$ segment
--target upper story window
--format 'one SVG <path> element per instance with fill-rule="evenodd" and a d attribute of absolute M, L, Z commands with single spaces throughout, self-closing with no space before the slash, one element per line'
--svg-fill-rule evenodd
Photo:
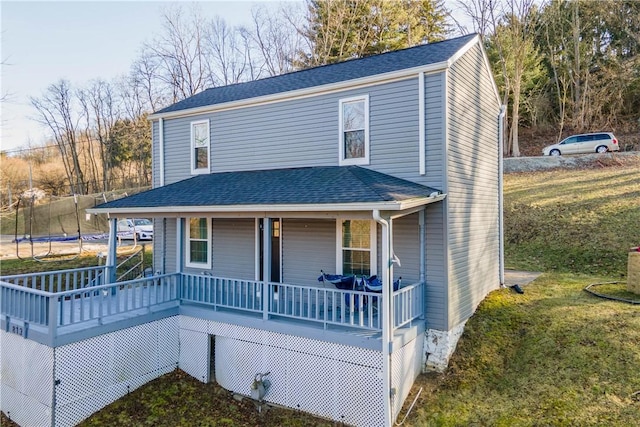
<path fill-rule="evenodd" d="M 202 120 L 191 122 L 191 174 L 210 173 L 210 135 L 209 120 Z"/>
<path fill-rule="evenodd" d="M 362 96 L 343 99 L 339 101 L 340 111 L 340 118 L 339 122 L 340 130 L 340 150 L 339 165 L 348 165 L 369 164 L 369 95 Z"/>
<path fill-rule="evenodd" d="M 211 269 L 211 258 L 210 254 L 211 240 L 211 222 L 206 218 L 187 218 L 186 237 L 187 237 L 186 264 L 187 267 L 203 268 Z"/>
<path fill-rule="evenodd" d="M 338 271 L 341 266 L 341 274 L 345 274 L 362 275 L 366 276 L 375 275 L 377 270 L 376 261 L 376 231 L 375 222 L 368 220 L 338 220 L 338 240 L 339 250 Z"/>

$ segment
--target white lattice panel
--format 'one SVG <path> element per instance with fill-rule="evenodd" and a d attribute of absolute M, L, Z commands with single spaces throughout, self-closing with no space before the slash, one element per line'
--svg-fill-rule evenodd
<path fill-rule="evenodd" d="M 56 379 L 60 380 L 56 388 L 56 426 L 72 426 L 136 388 L 174 369 L 178 362 L 178 318 L 173 317 L 121 330 L 57 348 L 55 352 L 56 364 Z"/>
<path fill-rule="evenodd" d="M 396 388 L 396 393 L 392 401 L 392 412 L 395 419 L 401 410 L 404 402 L 409 394 L 414 381 L 421 371 L 423 348 L 423 340 L 419 338 L 411 341 L 401 348 L 393 352 L 392 359 L 392 387 Z"/>
<path fill-rule="evenodd" d="M 345 363 L 335 363 L 334 377 L 338 382 L 335 395 L 336 403 L 336 411 L 333 418 L 351 425 L 362 427 L 378 427 L 383 425 L 384 416 L 382 371 L 373 368 Z"/>
<path fill-rule="evenodd" d="M 217 383 L 239 394 L 250 395 L 252 381 L 257 373 L 271 372 L 267 378 L 272 382 L 265 396 L 265 400 L 357 426 L 379 426 L 383 421 L 381 358 L 380 352 L 277 333 L 219 323 L 210 322 L 208 331 L 215 332 L 215 366 Z M 181 340 L 181 359 L 185 347 Z M 208 365 L 200 361 L 203 368 Z"/>
<path fill-rule="evenodd" d="M 110 334 L 95 337 L 79 342 L 60 347 L 55 350 L 56 358 L 56 380 L 60 381 L 56 388 L 56 402 L 58 406 L 64 406 L 76 400 L 83 398 L 109 386 L 111 373 L 110 360 L 112 356 Z"/>
<path fill-rule="evenodd" d="M 216 336 L 215 355 L 215 362 L 216 380 L 223 387 L 229 390 L 246 395 L 250 394 L 251 383 L 256 373 L 265 371 L 261 370 L 263 365 L 262 363 L 259 344 L 245 341 L 240 341 L 236 339 Z"/>
<path fill-rule="evenodd" d="M 4 331 L 0 331 L 0 358 L 1 362 L 0 379 L 1 383 L 0 394 L 0 408 L 13 420 L 23 426 L 43 426 L 50 425 L 53 390 L 53 349 L 38 343 Z"/>
<path fill-rule="evenodd" d="M 179 367 L 184 371 L 193 377 L 205 383 L 209 381 L 209 335 L 205 333 L 184 329 L 180 329 L 180 346 Z"/>
<path fill-rule="evenodd" d="M 331 418 L 335 418 L 335 392 L 343 388 L 342 383 L 336 388 L 337 381 L 334 377 L 334 360 L 304 353 L 287 351 L 286 355 L 287 366 L 285 386 L 287 390 L 286 401 L 277 403 L 298 409 L 302 409 L 310 413 Z M 318 386 L 323 387 L 325 392 L 319 393 Z M 306 385 L 311 382 L 319 385 L 313 386 Z M 270 401 L 272 396 L 268 396 Z"/>
<path fill-rule="evenodd" d="M 185 329 L 198 332 L 208 333 L 209 321 L 202 319 L 186 316 L 180 316 L 179 325 L 180 329 Z"/>
<path fill-rule="evenodd" d="M 20 426 L 31 427 L 49 427 L 51 424 L 51 407 L 41 403 L 23 394 L 12 388 L 3 385 L 0 389 L 0 398 L 2 410 L 9 418 Z"/>
<path fill-rule="evenodd" d="M 170 372 L 178 367 L 179 355 L 179 318 L 182 316 L 175 316 L 164 319 L 158 321 L 158 368 L 166 372 Z"/>

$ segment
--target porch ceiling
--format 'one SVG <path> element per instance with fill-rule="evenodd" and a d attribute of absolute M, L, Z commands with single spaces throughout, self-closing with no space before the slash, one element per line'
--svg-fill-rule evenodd
<path fill-rule="evenodd" d="M 89 213 L 130 214 L 134 215 L 167 213 L 246 212 L 275 211 L 319 212 L 383 210 L 394 211 L 410 209 L 438 201 L 446 197 L 439 190 L 357 166 L 321 166 L 315 167 L 218 173 L 201 175 L 103 204 L 87 210 Z"/>

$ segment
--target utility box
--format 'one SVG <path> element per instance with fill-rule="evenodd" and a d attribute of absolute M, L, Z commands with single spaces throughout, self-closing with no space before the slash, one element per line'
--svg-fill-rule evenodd
<path fill-rule="evenodd" d="M 627 291 L 640 295 L 640 252 L 638 248 L 634 248 L 628 255 L 628 262 L 627 285 Z"/>

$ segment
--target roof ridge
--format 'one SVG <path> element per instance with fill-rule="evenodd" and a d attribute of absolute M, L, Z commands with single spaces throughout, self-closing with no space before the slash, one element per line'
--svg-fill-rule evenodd
<path fill-rule="evenodd" d="M 212 90 L 224 87 L 232 87 L 258 81 L 266 81 L 284 76 L 289 76 L 293 74 L 301 73 L 334 66 L 347 63 L 352 63 L 372 58 L 376 58 L 391 54 L 398 52 L 402 52 L 414 49 L 423 48 L 427 46 L 432 46 L 438 44 L 456 41 L 460 39 L 467 38 L 471 39 L 477 35 L 477 33 L 472 33 L 448 39 L 446 39 L 428 43 L 424 43 L 399 49 L 392 50 L 362 57 L 349 58 L 339 61 L 291 71 L 281 74 L 269 76 L 263 78 L 241 82 L 207 88 L 204 91 Z"/>

